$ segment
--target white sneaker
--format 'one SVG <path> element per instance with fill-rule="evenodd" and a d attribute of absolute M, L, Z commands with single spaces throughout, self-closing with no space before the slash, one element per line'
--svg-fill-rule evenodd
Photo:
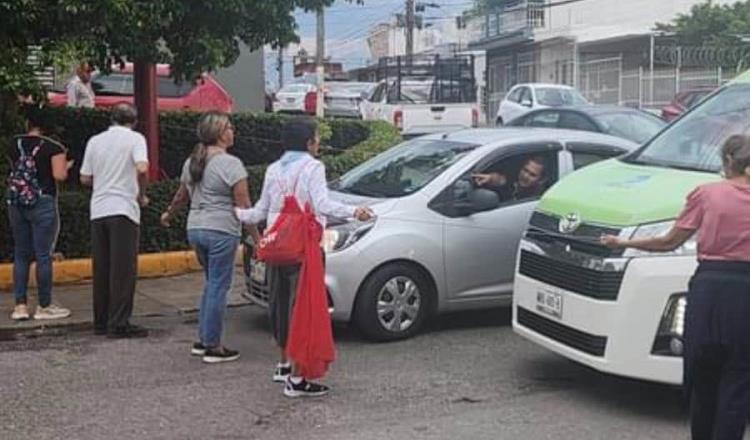
<path fill-rule="evenodd" d="M 34 320 L 51 320 L 67 318 L 71 315 L 71 311 L 68 309 L 62 308 L 54 304 L 50 304 L 47 308 L 38 307 L 34 316 Z"/>
<path fill-rule="evenodd" d="M 15 306 L 13 311 L 11 315 L 11 319 L 17 321 L 22 321 L 29 320 L 30 317 L 27 305 L 23 304 L 19 304 Z"/>

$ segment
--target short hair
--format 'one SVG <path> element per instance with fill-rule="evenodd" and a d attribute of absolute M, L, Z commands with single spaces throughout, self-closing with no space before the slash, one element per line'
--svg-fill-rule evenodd
<path fill-rule="evenodd" d="M 524 164 L 531 162 L 537 163 L 538 164 L 542 166 L 542 177 L 547 177 L 547 161 L 545 157 L 541 155 L 532 155 L 527 158 L 524 162 Z"/>
<path fill-rule="evenodd" d="M 743 135 L 732 135 L 724 144 L 721 150 L 722 160 L 725 170 L 731 172 L 732 176 L 737 176 L 745 174 L 748 167 L 750 167 L 750 137 Z"/>
<path fill-rule="evenodd" d="M 126 103 L 121 103 L 114 106 L 111 111 L 111 119 L 114 124 L 121 125 L 134 125 L 137 121 L 137 117 L 138 117 L 136 109 L 133 105 Z"/>
<path fill-rule="evenodd" d="M 25 116 L 28 127 L 40 129 L 44 132 L 46 128 L 44 112 L 40 106 L 34 105 L 29 105 L 26 109 Z"/>
<path fill-rule="evenodd" d="M 296 117 L 283 124 L 281 132 L 281 140 L 282 148 L 286 151 L 307 151 L 309 142 L 315 138 L 318 128 L 317 123 L 313 118 L 307 117 Z"/>

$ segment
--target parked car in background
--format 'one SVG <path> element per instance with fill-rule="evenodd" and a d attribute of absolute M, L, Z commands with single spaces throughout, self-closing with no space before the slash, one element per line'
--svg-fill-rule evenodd
<path fill-rule="evenodd" d="M 649 113 L 628 107 L 612 106 L 581 106 L 573 107 L 553 108 L 534 110 L 508 123 L 507 126 L 557 128 L 599 132 L 627 139 L 637 143 L 641 144 L 652 138 L 667 125 L 665 121 Z"/>
<path fill-rule="evenodd" d="M 533 110 L 542 108 L 585 105 L 589 103 L 577 89 L 566 85 L 552 84 L 532 83 L 530 84 L 518 84 L 511 89 L 500 104 L 496 117 L 496 125 L 502 125 L 511 121 Z"/>
<path fill-rule="evenodd" d="M 273 110 L 276 113 L 310 113 L 310 107 L 314 107 L 310 102 L 315 94 L 317 89 L 314 85 L 303 83 L 292 83 L 284 86 L 274 95 Z"/>
<path fill-rule="evenodd" d="M 405 142 L 369 160 L 330 184 L 332 198 L 355 205 L 371 206 L 376 215 L 370 222 L 329 223 L 323 239 L 326 256 L 326 283 L 333 320 L 355 323 L 367 337 L 376 340 L 391 340 L 413 336 L 434 312 L 474 309 L 510 304 L 517 248 L 524 229 L 536 205 L 539 194 L 567 174 L 598 161 L 621 155 L 635 149 L 637 145 L 626 140 L 597 133 L 566 130 L 508 128 L 504 129 L 474 129 L 435 134 Z M 501 172 L 514 182 L 531 157 L 544 163 L 545 170 L 535 170 L 545 177 L 536 194 L 526 198 L 475 186 L 474 173 Z M 268 300 L 268 281 L 265 264 L 252 261 L 252 243 L 246 243 L 245 252 L 246 298 L 265 307 Z"/>
<path fill-rule="evenodd" d="M 700 87 L 681 92 L 676 95 L 670 103 L 662 108 L 661 113 L 662 117 L 665 121 L 670 122 L 680 116 L 685 112 L 699 103 L 704 98 L 714 91 L 716 87 Z"/>
<path fill-rule="evenodd" d="M 374 83 L 360 82 L 327 82 L 324 87 L 324 98 L 325 100 L 324 113 L 326 117 L 362 118 L 360 107 L 362 100 L 375 85 Z"/>
<path fill-rule="evenodd" d="M 211 74 L 202 74 L 194 82 L 187 81 L 177 84 L 170 76 L 170 70 L 169 65 L 157 65 L 156 71 L 157 79 L 157 110 L 180 110 L 203 111 L 215 110 L 225 112 L 231 112 L 234 104 L 233 99 L 229 94 Z M 95 107 L 110 107 L 120 103 L 134 103 L 134 87 L 133 68 L 132 64 L 127 64 L 122 68 L 117 67 L 110 73 L 95 72 L 92 76 L 92 84 L 95 94 Z M 49 105 L 58 106 L 67 105 L 67 95 L 64 88 L 60 90 L 53 90 L 48 95 Z"/>

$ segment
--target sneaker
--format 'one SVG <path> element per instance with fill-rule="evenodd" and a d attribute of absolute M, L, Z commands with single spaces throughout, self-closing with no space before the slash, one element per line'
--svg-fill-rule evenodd
<path fill-rule="evenodd" d="M 309 382 L 303 378 L 299 383 L 294 383 L 291 376 L 286 380 L 283 392 L 285 396 L 292 398 L 303 397 L 318 397 L 327 395 L 331 389 L 327 386 L 315 383 Z"/>
<path fill-rule="evenodd" d="M 232 350 L 225 347 L 218 348 L 207 348 L 203 357 L 203 363 L 215 364 L 234 361 L 239 359 L 240 355 L 238 351 Z"/>
<path fill-rule="evenodd" d="M 115 329 L 107 334 L 107 337 L 111 339 L 144 338 L 148 336 L 149 332 L 146 328 L 136 325 L 128 324 L 128 325 L 121 327 Z"/>
<path fill-rule="evenodd" d="M 11 315 L 11 319 L 15 321 L 22 321 L 29 320 L 30 316 L 27 305 L 23 304 L 19 304 L 15 306 L 13 311 Z"/>
<path fill-rule="evenodd" d="M 193 344 L 191 351 L 191 355 L 196 356 L 204 356 L 206 352 L 206 348 L 202 343 L 198 342 L 197 342 Z"/>
<path fill-rule="evenodd" d="M 290 364 L 284 364 L 278 363 L 274 371 L 273 378 L 273 382 L 280 383 L 285 383 L 288 377 L 291 375 L 292 369 Z"/>
<path fill-rule="evenodd" d="M 37 307 L 34 317 L 35 320 L 51 320 L 67 318 L 71 315 L 71 310 L 63 308 L 53 304 L 51 304 L 47 307 Z"/>

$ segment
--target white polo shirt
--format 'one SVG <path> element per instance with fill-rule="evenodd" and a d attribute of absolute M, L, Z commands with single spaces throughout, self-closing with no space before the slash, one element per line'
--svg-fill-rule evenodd
<path fill-rule="evenodd" d="M 87 144 L 80 174 L 93 177 L 93 192 L 91 201 L 90 216 L 91 220 L 112 216 L 123 215 L 140 225 L 140 209 L 137 199 L 139 191 L 138 178 L 136 164 L 140 162 L 148 163 L 146 139 L 143 135 L 127 127 L 113 125 L 106 131 L 92 137 Z"/>

